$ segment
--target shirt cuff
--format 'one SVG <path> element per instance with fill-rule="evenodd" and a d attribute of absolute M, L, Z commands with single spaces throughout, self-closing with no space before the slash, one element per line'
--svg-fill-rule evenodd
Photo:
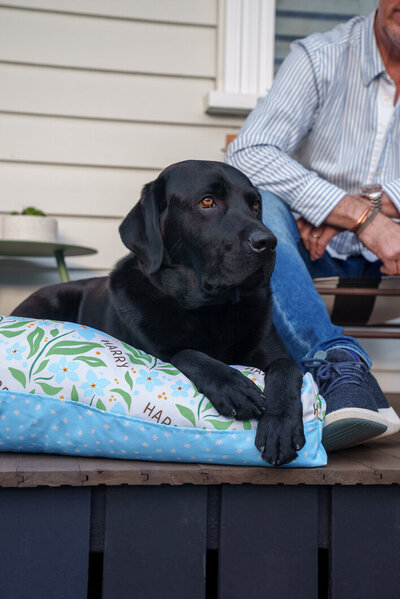
<path fill-rule="evenodd" d="M 389 197 L 393 203 L 396 208 L 400 211 L 400 179 L 395 179 L 391 181 L 383 184 L 383 190 Z"/>
<path fill-rule="evenodd" d="M 325 180 L 315 176 L 298 195 L 292 204 L 291 209 L 299 214 L 306 220 L 315 226 L 321 225 L 332 211 L 340 202 L 347 193 L 335 185 L 330 183 Z"/>

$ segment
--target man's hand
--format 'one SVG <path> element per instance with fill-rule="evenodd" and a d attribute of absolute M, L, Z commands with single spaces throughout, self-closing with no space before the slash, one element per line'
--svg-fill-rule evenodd
<path fill-rule="evenodd" d="M 400 218 L 400 214 L 398 210 L 394 205 L 391 199 L 384 192 L 382 195 L 382 213 L 386 216 L 392 218 Z"/>
<path fill-rule="evenodd" d="M 383 274 L 392 275 L 400 275 L 400 226 L 392 221 L 391 219 L 383 214 L 378 214 L 373 220 L 362 232 L 359 237 L 360 241 L 384 262 L 380 270 Z"/>
<path fill-rule="evenodd" d="M 343 230 L 337 227 L 331 225 L 323 224 L 318 227 L 315 227 L 307 221 L 301 217 L 297 221 L 297 223 L 302 241 L 304 245 L 310 254 L 310 257 L 313 261 L 321 258 L 325 251 L 328 244 L 332 238 Z"/>

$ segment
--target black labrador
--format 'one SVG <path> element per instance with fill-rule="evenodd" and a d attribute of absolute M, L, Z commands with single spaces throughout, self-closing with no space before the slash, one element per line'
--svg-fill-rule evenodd
<path fill-rule="evenodd" d="M 168 166 L 154 182 L 145 185 L 140 200 L 120 225 L 121 239 L 130 251 L 129 255 L 120 261 L 108 277 L 87 279 L 49 286 L 38 290 L 15 309 L 13 315 L 71 321 L 95 327 L 174 365 L 194 383 L 200 392 L 208 397 L 220 414 L 240 419 L 259 418 L 255 444 L 265 460 L 274 465 L 290 462 L 304 444 L 300 392 L 302 377 L 300 370 L 289 357 L 272 323 L 269 280 L 275 263 L 276 237 L 262 222 L 260 196 L 247 177 L 235 168 L 219 162 L 189 160 Z M 266 372 L 264 396 L 253 382 L 228 365 L 239 364 L 256 367 Z"/>

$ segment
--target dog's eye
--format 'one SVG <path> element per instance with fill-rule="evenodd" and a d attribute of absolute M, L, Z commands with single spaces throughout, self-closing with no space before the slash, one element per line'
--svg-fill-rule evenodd
<path fill-rule="evenodd" d="M 253 202 L 251 207 L 252 209 L 253 210 L 257 212 L 260 210 L 260 201 L 257 200 Z"/>
<path fill-rule="evenodd" d="M 200 202 L 200 205 L 204 208 L 211 208 L 215 206 L 215 203 L 213 198 L 209 196 L 205 196 Z"/>

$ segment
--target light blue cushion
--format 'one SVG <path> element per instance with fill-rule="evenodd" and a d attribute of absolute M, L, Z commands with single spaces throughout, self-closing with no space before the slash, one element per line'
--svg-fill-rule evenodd
<path fill-rule="evenodd" d="M 184 375 L 168 364 L 94 329 L 71 323 L 0 316 L 0 451 L 38 452 L 162 461 L 175 461 L 268 466 L 254 445 L 257 420 L 237 421 L 219 415 L 211 404 Z M 325 404 L 310 373 L 304 376 L 302 392 L 303 416 L 306 444 L 290 467 L 325 466 L 327 457 L 321 442 Z M 235 366 L 262 388 L 264 373 L 254 368 Z"/>

